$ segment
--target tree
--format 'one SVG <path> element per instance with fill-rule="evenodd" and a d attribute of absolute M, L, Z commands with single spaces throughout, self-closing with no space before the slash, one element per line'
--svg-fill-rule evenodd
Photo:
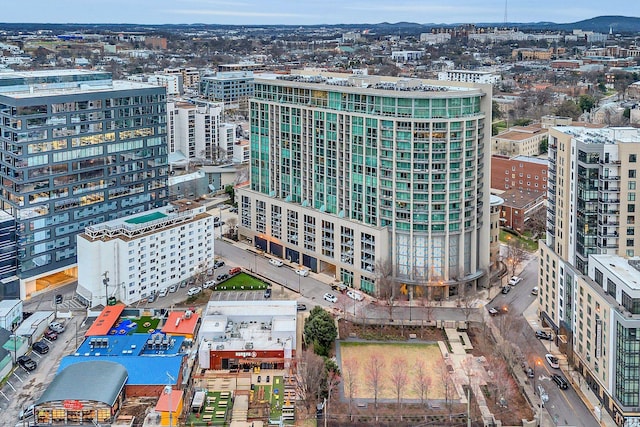
<path fill-rule="evenodd" d="M 542 155 L 543 154 L 548 152 L 548 137 L 545 137 L 540 141 L 539 146 L 539 151 Z"/>
<path fill-rule="evenodd" d="M 507 241 L 507 258 L 508 266 L 510 267 L 511 275 L 515 275 L 515 267 L 526 259 L 528 253 L 525 248 L 521 240 L 514 236 L 508 236 Z"/>
<path fill-rule="evenodd" d="M 235 189 L 233 185 L 227 185 L 225 188 L 225 193 L 227 193 L 231 202 L 234 206 L 236 205 L 235 198 Z"/>
<path fill-rule="evenodd" d="M 393 267 L 390 261 L 381 261 L 376 263 L 375 269 L 377 278 L 376 282 L 378 287 L 379 297 L 380 299 L 385 300 L 388 305 L 389 314 L 389 318 L 393 319 L 393 309 L 395 302 L 396 295 L 395 294 L 396 283 L 393 274 Z"/>
<path fill-rule="evenodd" d="M 584 94 L 579 97 L 578 101 L 578 105 L 582 112 L 589 111 L 596 105 L 596 100 L 593 96 L 586 94 Z"/>
<path fill-rule="evenodd" d="M 378 405 L 378 398 L 384 379 L 383 375 L 385 366 L 384 359 L 379 353 L 374 353 L 369 356 L 365 366 L 366 372 L 366 382 L 369 388 L 374 393 L 374 406 L 377 411 Z"/>
<path fill-rule="evenodd" d="M 326 372 L 326 381 L 327 403 L 327 407 L 325 407 L 325 416 L 329 417 L 328 416 L 329 407 L 331 404 L 331 399 L 332 395 L 337 389 L 339 385 L 342 380 L 341 376 L 340 371 L 336 363 L 331 359 L 327 358 L 325 362 Z"/>
<path fill-rule="evenodd" d="M 424 404 L 428 399 L 428 392 L 430 388 L 432 383 L 432 379 L 429 375 L 424 360 L 417 359 L 415 363 L 414 368 L 413 377 L 414 375 L 413 389 L 420 397 L 421 403 Z"/>
<path fill-rule="evenodd" d="M 297 372 L 298 376 L 297 387 L 298 395 L 308 410 L 312 408 L 319 400 L 322 388 L 326 378 L 326 372 L 325 363 L 322 357 L 317 355 L 312 352 L 307 350 L 303 350 L 301 355 L 297 361 Z"/>
<path fill-rule="evenodd" d="M 305 321 L 304 331 L 305 343 L 313 345 L 314 353 L 324 356 L 328 356 L 331 346 L 337 337 L 337 329 L 334 321 L 331 315 L 318 305 L 311 310 L 309 317 Z"/>
<path fill-rule="evenodd" d="M 353 401 L 357 391 L 358 360 L 354 358 L 352 359 L 347 359 L 343 361 L 342 369 L 344 381 L 344 391 L 348 399 L 349 405 L 349 415 L 351 418 L 352 414 Z"/>
<path fill-rule="evenodd" d="M 503 114 L 497 101 L 493 100 L 492 103 L 492 114 L 493 120 L 498 120 L 502 118 Z"/>
<path fill-rule="evenodd" d="M 393 360 L 393 365 L 391 368 L 390 377 L 396 396 L 398 406 L 400 411 L 402 410 L 402 398 L 403 392 L 407 385 L 408 376 L 407 369 L 407 361 L 404 357 L 399 357 Z"/>
<path fill-rule="evenodd" d="M 554 114 L 558 116 L 565 117 L 570 117 L 574 120 L 577 120 L 582 112 L 580 108 L 574 101 L 570 100 L 565 100 L 555 109 Z"/>
<path fill-rule="evenodd" d="M 444 394 L 445 400 L 445 405 L 447 409 L 451 418 L 453 400 L 452 402 L 454 387 L 452 381 L 451 374 L 448 366 L 445 362 L 439 365 L 439 373 L 441 383 L 443 387 Z"/>
<path fill-rule="evenodd" d="M 465 295 L 460 298 L 458 302 L 459 306 L 465 317 L 465 320 L 468 326 L 470 316 L 474 313 L 478 311 L 478 309 L 475 305 L 476 299 L 473 295 L 465 293 Z"/>

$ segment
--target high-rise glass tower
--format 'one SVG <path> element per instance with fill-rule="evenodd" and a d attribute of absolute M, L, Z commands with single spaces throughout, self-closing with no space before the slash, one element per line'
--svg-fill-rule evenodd
<path fill-rule="evenodd" d="M 240 213 L 240 233 L 266 251 L 319 272 L 335 275 L 336 279 L 376 295 L 376 280 L 383 274 L 433 298 L 446 298 L 463 292 L 462 286 L 475 287 L 489 267 L 489 131 L 484 132 L 491 115 L 491 86 L 462 83 L 390 78 L 375 76 L 316 75 L 312 76 L 292 75 L 269 79 L 256 79 L 253 98 L 250 104 L 251 128 L 251 187 L 239 191 Z"/>
<path fill-rule="evenodd" d="M 41 278 L 49 273 L 62 272 L 73 277 L 76 260 L 76 236 L 87 226 L 163 205 L 167 196 L 167 164 L 165 88 L 138 83 L 112 80 L 110 73 L 72 70 L 56 70 L 0 74 L 0 202 L 3 209 L 14 217 L 17 223 L 18 275 L 22 281 L 22 297 L 54 284 Z"/>

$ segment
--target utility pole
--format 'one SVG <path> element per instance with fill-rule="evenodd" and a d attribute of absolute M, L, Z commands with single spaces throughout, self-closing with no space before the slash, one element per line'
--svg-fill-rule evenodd
<path fill-rule="evenodd" d="M 105 307 L 109 306 L 108 305 L 108 286 L 109 282 L 108 271 L 105 271 L 103 274 L 103 283 L 105 287 Z"/>

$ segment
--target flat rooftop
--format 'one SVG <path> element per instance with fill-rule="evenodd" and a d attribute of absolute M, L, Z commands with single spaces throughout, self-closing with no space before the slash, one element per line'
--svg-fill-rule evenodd
<path fill-rule="evenodd" d="M 640 143 L 640 129 L 629 127 L 599 128 L 592 128 L 573 126 L 564 126 L 562 127 L 553 128 L 561 132 L 572 136 L 576 139 L 584 143 L 591 144 L 604 144 L 627 143 Z"/>
<path fill-rule="evenodd" d="M 627 259 L 614 254 L 595 254 L 589 256 L 598 262 L 607 269 L 613 273 L 631 289 L 636 290 L 640 290 L 640 270 L 633 267 L 630 263 L 631 262 L 640 264 L 640 257 L 636 257 Z"/>

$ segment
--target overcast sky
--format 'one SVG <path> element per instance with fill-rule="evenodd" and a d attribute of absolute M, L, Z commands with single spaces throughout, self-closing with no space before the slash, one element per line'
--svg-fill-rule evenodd
<path fill-rule="evenodd" d="M 454 23 L 503 22 L 505 14 L 505 0 L 287 0 L 98 0 L 3 0 L 0 9 L 0 22 L 24 23 L 126 23 L 149 24 L 190 24 L 195 23 L 245 25 L 287 24 L 294 25 L 396 22 L 403 21 L 422 23 Z M 510 22 L 550 21 L 560 23 L 573 22 L 603 15 L 640 16 L 640 1 L 634 0 L 508 0 L 507 17 Z"/>

